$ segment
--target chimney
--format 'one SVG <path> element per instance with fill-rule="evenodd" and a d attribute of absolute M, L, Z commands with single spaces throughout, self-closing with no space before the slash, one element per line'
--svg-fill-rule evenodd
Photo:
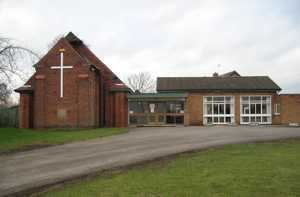
<path fill-rule="evenodd" d="M 220 75 L 216 72 L 214 72 L 213 75 L 213 77 L 218 77 Z"/>

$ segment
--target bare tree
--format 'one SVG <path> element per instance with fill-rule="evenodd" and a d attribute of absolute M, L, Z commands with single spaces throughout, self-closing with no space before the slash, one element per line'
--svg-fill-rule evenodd
<path fill-rule="evenodd" d="M 39 55 L 31 50 L 30 49 L 15 45 L 12 41 L 11 39 L 7 38 L 0 37 L 0 80 L 3 81 L 6 79 L 9 83 L 11 81 L 11 77 L 14 75 L 19 77 L 23 80 L 25 80 L 23 77 L 22 73 L 23 73 L 18 67 L 18 63 L 23 61 L 28 58 L 33 62 L 37 61 L 39 59 Z"/>
<path fill-rule="evenodd" d="M 153 78 L 150 73 L 146 72 L 141 72 L 139 73 L 130 75 L 129 77 L 128 75 L 127 82 L 128 86 L 134 91 L 138 91 L 142 93 L 156 92 L 155 91 L 155 87 L 156 83 L 154 79 Z"/>
<path fill-rule="evenodd" d="M 8 102 L 8 100 L 11 94 L 11 89 L 10 91 L 5 83 L 0 83 L 0 105 L 6 105 Z"/>

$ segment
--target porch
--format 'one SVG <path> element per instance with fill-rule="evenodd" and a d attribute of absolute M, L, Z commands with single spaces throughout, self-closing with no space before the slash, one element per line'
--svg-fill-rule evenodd
<path fill-rule="evenodd" d="M 186 101 L 187 93 L 145 93 L 143 94 L 136 94 L 128 96 L 129 106 L 129 124 L 135 126 L 151 126 L 184 125 L 184 116 Z"/>

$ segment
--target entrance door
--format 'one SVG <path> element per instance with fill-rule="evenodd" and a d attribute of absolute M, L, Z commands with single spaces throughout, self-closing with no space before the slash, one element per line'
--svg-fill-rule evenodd
<path fill-rule="evenodd" d="M 148 123 L 149 124 L 153 124 L 157 125 L 161 124 L 165 124 L 165 103 L 157 102 L 150 102 L 149 105 Z"/>

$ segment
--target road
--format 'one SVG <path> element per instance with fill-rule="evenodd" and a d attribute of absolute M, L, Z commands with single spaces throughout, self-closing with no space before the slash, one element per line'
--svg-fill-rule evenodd
<path fill-rule="evenodd" d="M 175 127 L 145 128 L 135 128 L 125 134 L 85 141 L 22 152 L 0 156 L 0 196 L 21 192 L 75 178 L 104 170 L 110 169 L 166 156 L 183 152 L 234 143 L 241 143 L 263 141 L 290 138 L 300 138 L 300 128 L 292 127 L 252 126 L 213 126 L 211 127 Z"/>

